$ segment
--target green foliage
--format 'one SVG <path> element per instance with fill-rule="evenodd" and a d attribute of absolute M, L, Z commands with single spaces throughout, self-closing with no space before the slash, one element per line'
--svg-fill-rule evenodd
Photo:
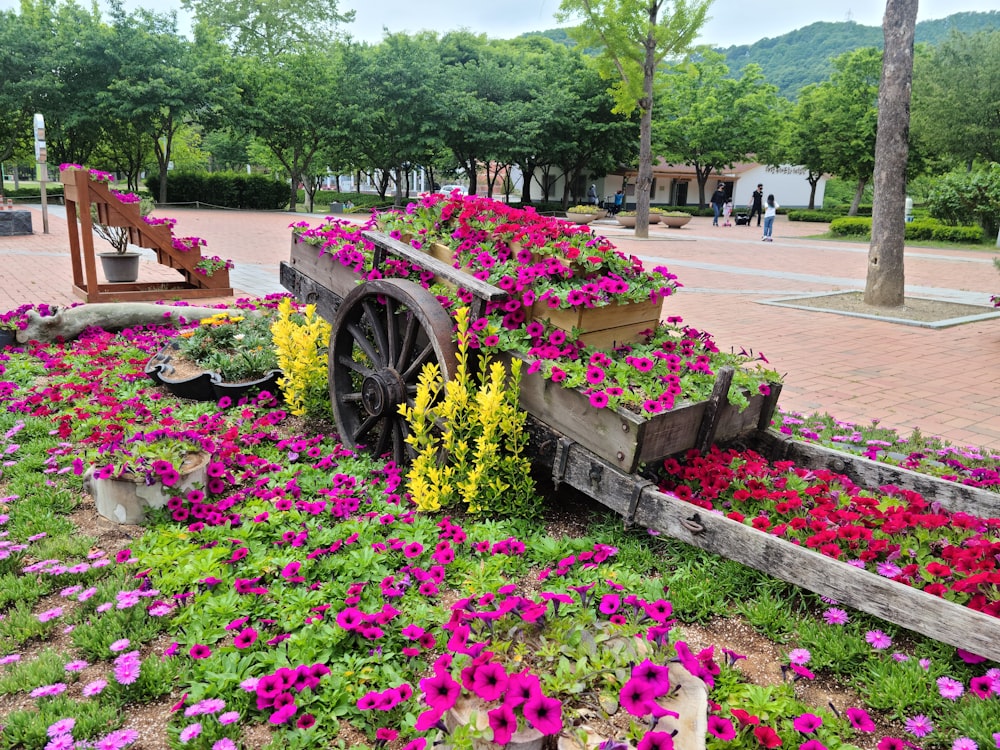
<path fill-rule="evenodd" d="M 299 416 L 328 417 L 330 413 L 330 400 L 328 388 L 328 368 L 327 357 L 329 346 L 331 327 L 329 323 L 317 315 L 313 305 L 307 306 L 304 314 L 293 313 L 290 298 L 284 298 L 279 305 L 278 318 L 270 325 L 278 364 L 284 373 L 278 382 L 291 413 Z"/>
<path fill-rule="evenodd" d="M 996 237 L 1000 223 L 1000 164 L 994 163 L 988 167 L 971 171 L 955 171 L 942 176 L 928 194 L 926 205 L 932 217 L 950 224 L 978 224 L 987 236 Z"/>
<path fill-rule="evenodd" d="M 4 730 L 0 740 L 0 747 L 4 750 L 16 748 L 43 748 L 50 740 L 46 729 L 58 720 L 71 717 L 77 721 L 73 729 L 74 738 L 80 740 L 90 739 L 107 733 L 110 728 L 120 727 L 123 719 L 120 707 L 112 703 L 90 701 L 82 703 L 64 695 L 39 701 L 36 707 L 14 711 L 5 718 Z"/>
<path fill-rule="evenodd" d="M 225 382 L 236 383 L 253 381 L 278 368 L 278 362 L 271 331 L 271 316 L 264 314 L 230 317 L 223 313 L 204 320 L 190 335 L 180 340 L 179 350 L 187 358 L 207 371 L 219 373 Z"/>
<path fill-rule="evenodd" d="M 67 660 L 65 656 L 50 648 L 46 648 L 33 659 L 17 662 L 0 677 L 0 694 L 8 695 L 23 691 L 29 691 L 37 687 L 66 681 L 67 674 L 64 667 Z"/>
<path fill-rule="evenodd" d="M 815 222 L 830 222 L 842 216 L 842 213 L 838 211 L 822 210 L 792 210 L 787 212 L 788 221 Z"/>
<path fill-rule="evenodd" d="M 167 176 L 167 189 L 172 203 L 199 203 L 211 206 L 252 210 L 269 210 L 282 209 L 288 206 L 288 184 L 265 175 L 217 172 L 209 173 L 176 172 L 170 171 Z M 146 178 L 147 189 L 157 194 L 159 187 L 159 175 L 153 174 Z"/>
<path fill-rule="evenodd" d="M 950 242 L 960 244 L 981 244 L 983 240 L 983 230 L 977 226 L 951 226 L 932 219 L 918 219 L 905 224 L 905 240 L 913 241 Z M 831 220 L 829 230 L 836 236 L 870 238 L 872 219 L 868 217 L 841 217 Z"/>

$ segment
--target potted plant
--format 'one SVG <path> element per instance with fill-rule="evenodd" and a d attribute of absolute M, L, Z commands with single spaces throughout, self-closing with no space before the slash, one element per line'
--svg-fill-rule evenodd
<path fill-rule="evenodd" d="M 270 315 L 251 313 L 244 316 L 231 316 L 225 312 L 200 321 L 198 327 L 185 331 L 150 360 L 146 368 L 147 375 L 179 397 L 200 400 L 212 400 L 228 396 L 235 399 L 251 391 L 268 390 L 274 392 L 281 375 L 270 329 L 272 319 Z"/>
<path fill-rule="evenodd" d="M 114 248 L 113 252 L 98 253 L 105 277 L 109 283 L 132 283 L 138 278 L 140 253 L 129 250 L 129 228 L 101 223 L 97 204 L 91 204 L 91 217 L 95 233 L 110 244 Z M 133 193 L 123 193 L 113 190 L 110 192 L 123 203 L 129 205 L 137 205 L 141 216 L 145 217 L 154 209 L 152 198 L 139 196 Z"/>
<path fill-rule="evenodd" d="M 636 224 L 636 211 L 620 211 L 615 216 L 618 223 L 622 226 L 629 228 L 634 228 Z"/>
<path fill-rule="evenodd" d="M 688 213 L 681 211 L 667 211 L 663 209 L 655 207 L 650 207 L 650 221 L 655 216 L 660 223 L 672 228 L 679 228 L 689 223 L 692 217 Z"/>
<path fill-rule="evenodd" d="M 110 432 L 91 435 L 88 440 L 92 446 L 73 461 L 73 473 L 83 476 L 84 488 L 94 499 L 97 511 L 101 516 L 121 524 L 142 524 L 145 519 L 145 508 L 163 508 L 172 497 L 206 485 L 210 460 L 209 446 L 196 432 L 161 428 L 147 432 L 135 431 L 128 433 Z"/>
<path fill-rule="evenodd" d="M 567 209 L 566 213 L 567 219 L 579 224 L 588 224 L 593 221 L 604 216 L 606 212 L 592 205 L 576 205 Z"/>

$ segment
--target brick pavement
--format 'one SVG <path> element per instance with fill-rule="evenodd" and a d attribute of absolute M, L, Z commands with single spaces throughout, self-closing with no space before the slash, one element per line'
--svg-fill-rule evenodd
<path fill-rule="evenodd" d="M 874 320 L 771 306 L 760 302 L 808 293 L 864 288 L 867 245 L 809 239 L 817 227 L 777 220 L 774 243 L 761 243 L 759 230 L 754 227 L 712 227 L 710 218 L 697 217 L 683 229 L 652 228 L 650 240 L 638 240 L 608 221 L 595 226 L 623 250 L 668 265 L 685 287 L 665 304 L 664 313 L 679 315 L 689 324 L 712 333 L 721 349 L 745 347 L 764 354 L 786 380 L 779 405 L 786 410 L 826 412 L 844 420 L 865 423 L 875 420 L 906 433 L 916 427 L 961 444 L 1000 446 L 1000 320 L 988 320 L 942 329 L 929 329 Z M 178 218 L 177 234 L 205 237 L 208 253 L 231 258 L 237 263 L 231 277 L 238 296 L 254 296 L 283 291 L 278 283 L 278 263 L 288 256 L 290 222 L 309 217 L 287 213 L 237 212 L 170 208 L 157 213 Z M 66 222 L 50 209 L 50 235 L 42 235 L 40 214 L 34 217 L 34 236 L 0 238 L 0 311 L 26 303 L 69 304 L 78 301 L 72 294 Z M 907 294 L 988 305 L 990 293 L 1000 292 L 1000 280 L 989 252 L 909 248 L 906 255 Z M 176 273 L 145 262 L 140 281 Z"/>

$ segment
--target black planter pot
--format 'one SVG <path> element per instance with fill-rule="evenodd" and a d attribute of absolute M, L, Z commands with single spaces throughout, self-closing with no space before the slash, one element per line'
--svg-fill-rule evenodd
<path fill-rule="evenodd" d="M 221 376 L 213 372 L 211 385 L 216 399 L 228 397 L 235 403 L 242 397 L 258 393 L 262 391 L 267 391 L 276 396 L 281 395 L 277 382 L 283 374 L 281 370 L 272 370 L 263 377 L 257 380 L 243 383 L 227 383 L 222 381 Z"/>
<path fill-rule="evenodd" d="M 16 336 L 16 332 L 10 329 L 4 328 L 0 328 L 0 350 L 17 344 Z"/>
<path fill-rule="evenodd" d="M 234 404 L 242 397 L 262 391 L 267 391 L 280 398 L 280 390 L 276 382 L 283 374 L 281 370 L 272 370 L 257 380 L 239 383 L 228 383 L 223 381 L 218 373 L 205 371 L 187 378 L 176 378 L 172 360 L 180 349 L 177 343 L 170 343 L 153 356 L 144 368 L 145 374 L 156 384 L 165 388 L 172 394 L 178 397 L 202 401 L 216 401 L 227 396 Z"/>

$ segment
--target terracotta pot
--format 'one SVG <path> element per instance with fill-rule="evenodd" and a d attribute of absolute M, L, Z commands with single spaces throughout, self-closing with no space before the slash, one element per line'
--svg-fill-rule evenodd
<path fill-rule="evenodd" d="M 94 498 L 97 511 L 101 516 L 119 524 L 141 524 L 145 522 L 145 508 L 158 509 L 164 507 L 171 497 L 183 495 L 199 486 L 205 486 L 207 478 L 206 469 L 211 457 L 208 453 L 190 453 L 179 469 L 181 480 L 169 489 L 158 482 L 146 484 L 145 477 L 129 474 L 116 478 L 96 478 L 92 467 L 84 475 L 84 490 Z"/>

